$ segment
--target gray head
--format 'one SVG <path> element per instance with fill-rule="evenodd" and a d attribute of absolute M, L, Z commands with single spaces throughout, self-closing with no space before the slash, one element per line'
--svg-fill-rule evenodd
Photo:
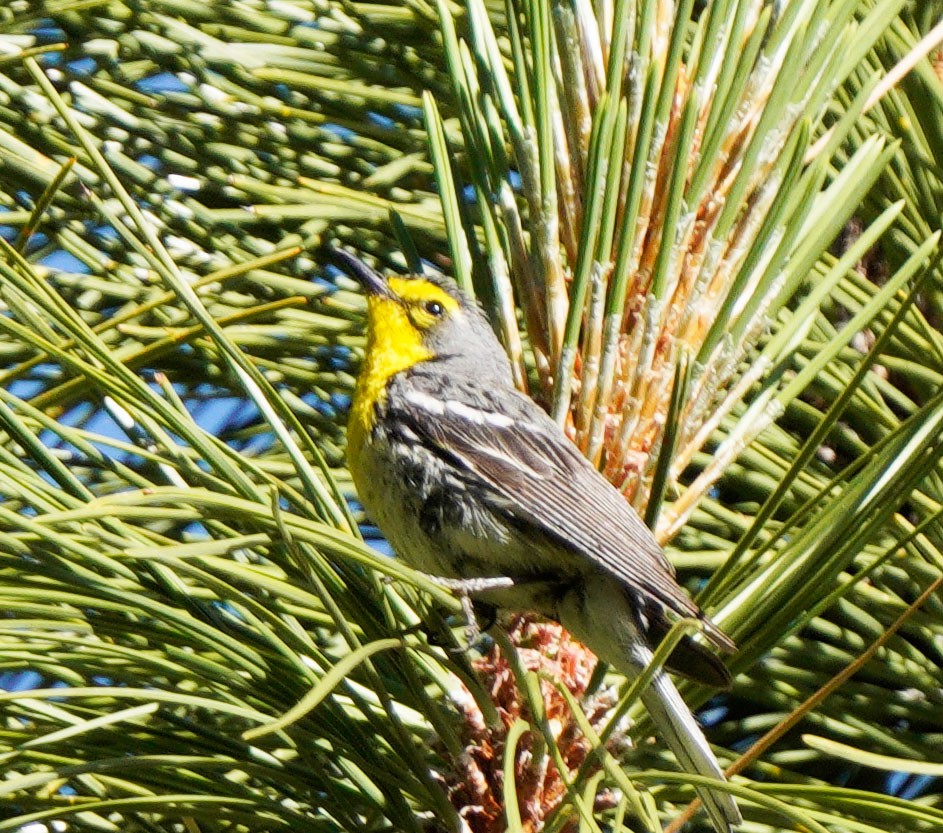
<path fill-rule="evenodd" d="M 349 275 L 362 285 L 368 297 L 371 349 L 400 353 L 414 351 L 416 361 L 433 362 L 447 368 L 450 379 L 465 379 L 488 385 L 513 386 L 511 370 L 507 356 L 480 307 L 450 279 L 436 276 L 393 276 L 385 278 L 355 257 L 341 250 L 334 250 L 333 255 Z"/>

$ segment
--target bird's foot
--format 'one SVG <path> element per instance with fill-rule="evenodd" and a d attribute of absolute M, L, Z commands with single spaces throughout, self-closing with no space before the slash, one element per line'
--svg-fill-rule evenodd
<path fill-rule="evenodd" d="M 460 599 L 466 623 L 466 637 L 470 645 L 476 644 L 481 636 L 481 632 L 475 610 L 475 601 L 471 598 L 473 594 L 487 591 L 510 588 L 514 585 L 513 579 L 506 577 L 483 577 L 463 579 L 457 579 L 435 576 L 428 576 L 431 580 L 443 587 L 457 593 Z"/>

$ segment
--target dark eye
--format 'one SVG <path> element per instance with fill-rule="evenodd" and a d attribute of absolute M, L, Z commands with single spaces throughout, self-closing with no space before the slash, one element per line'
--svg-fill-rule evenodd
<path fill-rule="evenodd" d="M 425 311 L 434 316 L 438 317 L 442 315 L 444 311 L 443 305 L 437 301 L 432 300 L 425 302 L 424 307 Z"/>

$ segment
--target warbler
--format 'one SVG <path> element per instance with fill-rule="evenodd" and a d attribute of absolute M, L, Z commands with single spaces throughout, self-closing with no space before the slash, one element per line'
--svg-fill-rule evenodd
<path fill-rule="evenodd" d="M 384 277 L 347 252 L 334 250 L 335 259 L 366 290 L 368 310 L 366 351 L 351 406 L 348 428 L 348 465 L 365 509 L 400 556 L 419 571 L 451 582 L 480 602 L 511 610 L 532 612 L 556 621 L 599 656 L 632 679 L 652 662 L 654 646 L 678 618 L 693 617 L 700 621 L 705 638 L 718 650 L 733 651 L 733 642 L 701 612 L 675 580 L 673 569 L 654 537 L 620 493 L 584 457 L 549 416 L 513 384 L 510 362 L 482 310 L 450 280 L 437 277 Z M 662 737 L 685 770 L 723 782 L 724 775 L 700 728 L 669 677 L 659 670 L 641 697 Z M 689 637 L 673 652 L 668 665 L 687 677 L 724 688 L 731 682 L 727 668 L 707 647 Z M 731 794 L 700 785 L 696 788 L 716 829 L 726 833 L 743 820 Z"/>

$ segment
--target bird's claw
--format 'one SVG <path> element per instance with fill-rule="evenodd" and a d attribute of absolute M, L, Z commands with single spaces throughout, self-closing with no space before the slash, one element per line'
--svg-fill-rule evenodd
<path fill-rule="evenodd" d="M 442 587 L 453 591 L 458 594 L 466 622 L 466 637 L 469 644 L 475 644 L 481 636 L 481 632 L 475 612 L 472 595 L 476 593 L 508 588 L 514 585 L 513 579 L 506 577 L 486 577 L 457 579 L 435 576 L 428 576 L 431 580 Z"/>

